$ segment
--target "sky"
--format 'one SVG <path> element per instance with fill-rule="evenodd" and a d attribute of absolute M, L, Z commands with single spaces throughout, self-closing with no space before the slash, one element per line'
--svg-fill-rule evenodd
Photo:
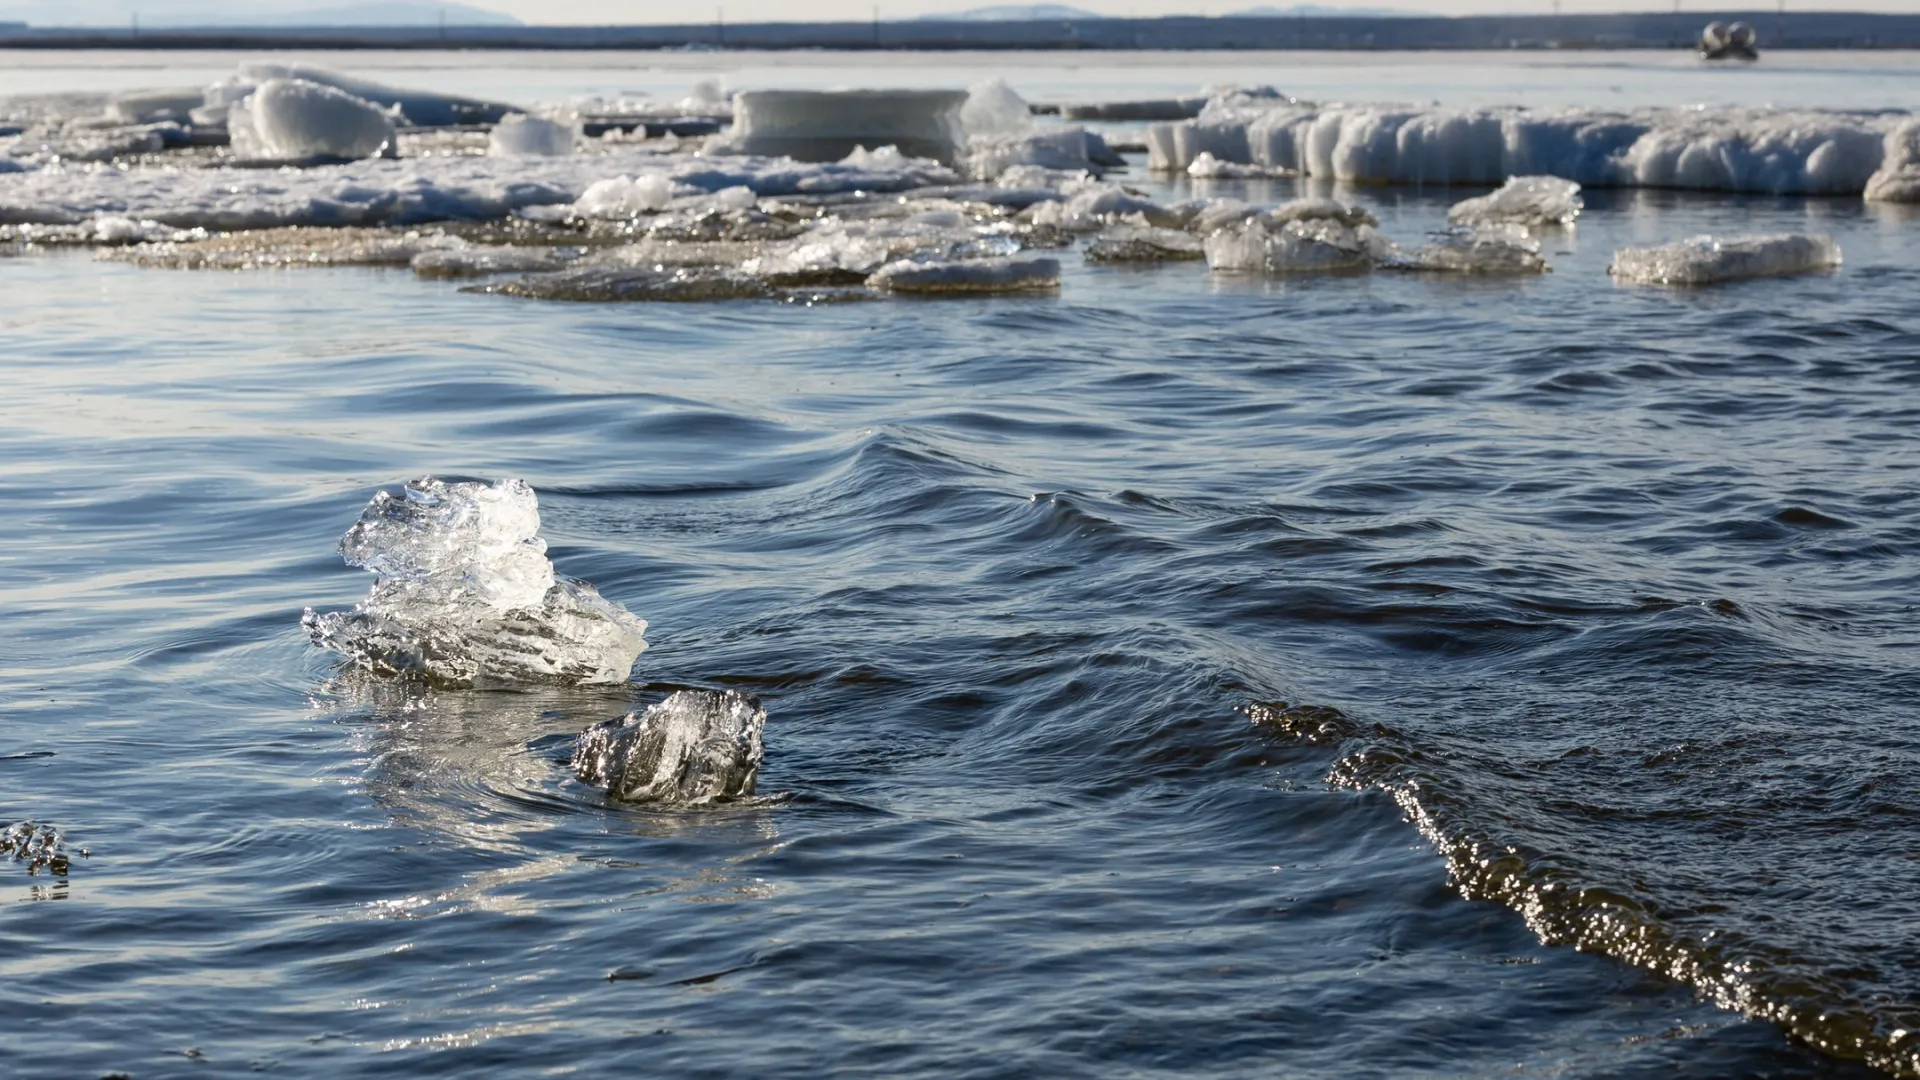
<path fill-rule="evenodd" d="M 510 14 L 532 24 L 685 23 L 709 19 L 719 10 L 727 22 L 865 20 L 874 17 L 875 0 L 716 0 L 703 4 L 701 0 L 470 0 L 480 6 Z M 1266 3 L 1286 8 L 1296 0 L 1067 0 L 1072 6 L 1117 17 L 1176 14 L 1219 15 Z M 1553 0 L 1357 0 L 1354 6 L 1389 7 L 1442 15 L 1512 12 L 1551 13 Z M 1004 0 L 877 0 L 881 18 L 903 18 L 997 4 Z M 1788 11 L 1832 10 L 1920 13 L 1920 0 L 1787 0 Z M 1561 12 L 1672 11 L 1672 0 L 1561 0 Z M 1681 0 L 1681 10 L 1774 10 L 1776 0 Z M 1339 0 L 1314 0 L 1332 7 Z"/>

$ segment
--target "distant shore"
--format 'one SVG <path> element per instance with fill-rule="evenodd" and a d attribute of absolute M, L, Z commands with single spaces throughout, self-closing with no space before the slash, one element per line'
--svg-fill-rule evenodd
<path fill-rule="evenodd" d="M 1303 50 L 1672 49 L 1692 47 L 1706 23 L 1743 21 L 1757 27 L 1761 49 L 1920 49 L 1920 14 L 1749 11 L 1701 12 L 1588 15 L 1516 15 L 1448 17 L 1186 17 L 974 22 L 946 21 L 807 23 L 708 23 L 667 26 L 552 27 L 123 28 L 42 28 L 0 23 L 0 49 L 276 49 L 722 50 Z"/>

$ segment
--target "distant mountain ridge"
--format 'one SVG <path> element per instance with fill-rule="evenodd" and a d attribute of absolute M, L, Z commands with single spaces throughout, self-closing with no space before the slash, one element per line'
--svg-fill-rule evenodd
<path fill-rule="evenodd" d="M 190 27 L 433 26 L 443 22 L 450 26 L 523 26 L 519 19 L 470 4 L 429 0 L 394 0 L 390 2 L 341 2 L 337 0 L 85 0 L 18 2 L 0 1 L 0 22 L 25 22 L 35 27 L 129 27 L 137 19 L 140 26 L 158 29 Z"/>
<path fill-rule="evenodd" d="M 911 21 L 973 22 L 1016 21 L 1069 21 L 1107 19 L 1107 15 L 1062 4 L 1002 4 L 943 13 L 927 14 L 914 17 Z"/>
<path fill-rule="evenodd" d="M 1313 4 L 1299 4 L 1284 8 L 1272 5 L 1263 5 L 1229 13 L 1227 17 L 1258 18 L 1284 17 L 1289 18 L 1340 17 L 1424 17 L 1430 13 L 1403 9 L 1372 7 L 1350 7 Z"/>

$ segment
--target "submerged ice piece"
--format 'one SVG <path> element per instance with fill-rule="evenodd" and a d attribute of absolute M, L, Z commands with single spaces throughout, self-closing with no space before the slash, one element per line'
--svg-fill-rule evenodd
<path fill-rule="evenodd" d="M 858 147 L 896 146 L 904 155 L 951 164 L 965 142 L 959 115 L 969 96 L 965 91 L 929 90 L 858 90 L 830 91 L 757 90 L 741 92 L 734 97 L 734 127 L 728 138 L 710 145 L 708 150 L 773 157 L 784 156 L 803 162 L 839 162 Z"/>
<path fill-rule="evenodd" d="M 1818 272 L 1838 267 L 1842 261 L 1841 249 L 1830 237 L 1822 235 L 1781 234 L 1724 238 L 1702 235 L 1669 245 L 1624 248 L 1617 251 L 1608 273 L 1621 280 L 1644 284 L 1673 285 L 1703 285 L 1750 278 Z"/>
<path fill-rule="evenodd" d="M 375 104 L 338 89 L 296 79 L 272 79 L 232 107 L 227 121 L 235 157 L 245 160 L 300 161 L 316 159 L 361 159 L 391 151 L 395 144 L 394 118 Z"/>
<path fill-rule="evenodd" d="M 1541 225 L 1568 224 L 1575 220 L 1583 206 L 1579 196 L 1580 184 L 1554 176 L 1514 176 L 1508 178 L 1504 185 L 1488 195 L 1463 200 L 1449 209 L 1449 219 L 1457 224 L 1500 224 Z"/>
<path fill-rule="evenodd" d="M 762 733 L 767 714 L 758 698 L 738 691 L 680 691 L 641 712 L 606 720 L 586 730 L 578 739 L 570 764 L 584 782 L 607 789 L 609 797 L 623 801 L 696 805 L 752 796 L 763 754 Z"/>
<path fill-rule="evenodd" d="M 380 491 L 338 545 L 344 560 L 378 575 L 369 596 L 352 610 L 319 614 L 308 608 L 301 621 L 314 644 L 337 651 L 377 674 L 418 676 L 447 687 L 506 686 L 534 683 L 616 684 L 626 681 L 635 658 L 646 648 L 645 623 L 583 582 L 556 576 L 546 554 L 535 494 L 523 480 L 448 483 L 429 476 L 407 484 L 399 496 Z"/>

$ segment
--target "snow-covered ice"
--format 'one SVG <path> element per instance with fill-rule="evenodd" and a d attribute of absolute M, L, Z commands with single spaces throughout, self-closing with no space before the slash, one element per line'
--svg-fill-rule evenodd
<path fill-rule="evenodd" d="M 332 87 L 296 79 L 272 79 L 259 86 L 251 95 L 230 107 L 228 126 L 235 157 L 245 160 L 300 161 L 315 159 L 359 159 L 391 152 L 395 141 L 395 126 L 392 115 L 373 103 Z"/>
<path fill-rule="evenodd" d="M 596 724 L 578 737 L 570 764 L 582 781 L 606 789 L 609 797 L 618 801 L 697 806 L 752 796 L 763 755 L 764 708 L 758 697 L 738 691 L 683 690 L 648 708 Z"/>
<path fill-rule="evenodd" d="M 1870 201 L 1902 203 L 1920 203 L 1920 120 L 1909 120 L 1886 136 L 1883 164 L 1868 180 L 1864 193 L 1865 198 Z"/>
<path fill-rule="evenodd" d="M 1830 270 L 1842 264 L 1842 251 L 1830 237 L 1822 235 L 1782 234 L 1720 238 L 1702 235 L 1668 245 L 1625 248 L 1617 251 L 1608 272 L 1618 279 L 1643 284 L 1696 286 L 1757 277 L 1781 276 Z"/>
<path fill-rule="evenodd" d="M 332 87 L 352 96 L 398 112 L 412 125 L 434 126 L 495 122 L 514 110 L 502 104 L 437 92 L 393 87 L 380 82 L 312 64 L 253 61 L 240 64 L 235 74 L 206 88 L 203 94 L 206 106 L 223 106 L 240 100 L 271 80 L 290 79 Z"/>
<path fill-rule="evenodd" d="M 577 122 L 567 122 L 514 112 L 505 117 L 495 125 L 489 134 L 488 153 L 492 156 L 563 156 L 573 153 L 581 131 Z"/>
<path fill-rule="evenodd" d="M 1542 226 L 1572 223 L 1583 207 L 1578 183 L 1552 176 L 1515 176 L 1507 179 L 1503 186 L 1488 195 L 1463 200 L 1450 208 L 1448 217 L 1453 223 L 1467 225 L 1508 223 L 1529 226 Z"/>

